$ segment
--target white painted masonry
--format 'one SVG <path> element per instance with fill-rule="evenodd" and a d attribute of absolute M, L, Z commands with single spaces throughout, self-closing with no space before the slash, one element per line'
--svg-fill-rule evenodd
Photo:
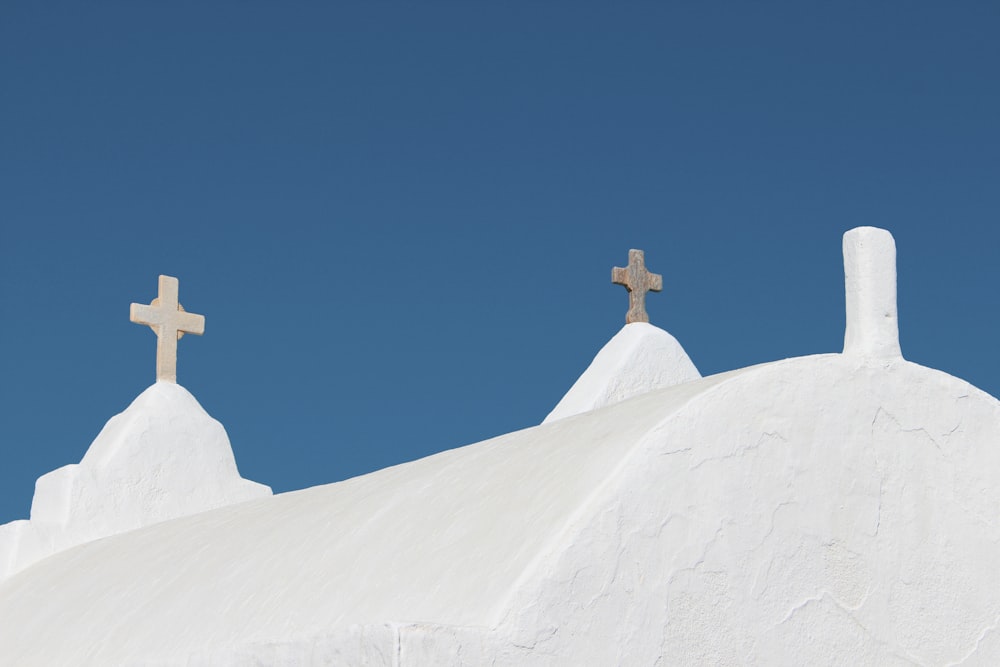
<path fill-rule="evenodd" d="M 224 426 L 209 416 L 186 389 L 171 382 L 157 382 L 139 395 L 125 411 L 109 420 L 79 463 L 67 465 L 37 479 L 29 521 L 16 521 L 0 526 L 0 580 L 53 553 L 81 543 L 182 516 L 271 494 L 269 487 L 240 478 Z"/>
<path fill-rule="evenodd" d="M 1000 401 L 961 380 L 904 360 L 899 355 L 893 284 L 889 299 L 887 233 L 866 230 L 844 236 L 849 330 L 844 351 L 775 362 L 641 392 L 613 404 L 353 479 L 190 515 L 65 549 L 0 582 L 0 662 L 19 665 L 181 666 L 422 665 L 1000 665 L 1000 589 L 995 584 L 1000 545 Z M 614 360 L 634 358 L 646 335 L 633 324 Z"/>
<path fill-rule="evenodd" d="M 896 289 L 896 249 L 894 239 L 888 231 L 872 227 L 859 227 L 844 233 L 843 248 L 845 272 L 846 320 L 844 353 L 871 359 L 891 360 L 902 357 L 899 342 Z"/>
<path fill-rule="evenodd" d="M 506 665 L 705 664 L 995 664 L 1000 658 L 1000 594 L 994 582 L 1000 511 L 1000 402 L 949 375 L 902 361 L 888 368 L 860 364 L 846 355 L 832 354 L 776 362 L 650 392 L 605 408 L 342 482 L 186 517 L 62 551 L 0 584 L 0 654 L 22 665 L 80 664 L 243 665 L 252 659 L 264 664 Z"/>
<path fill-rule="evenodd" d="M 664 330 L 643 322 L 627 324 L 602 348 L 589 366 L 545 419 L 545 423 L 609 405 L 648 391 L 700 378 L 700 374 L 678 341 Z"/>

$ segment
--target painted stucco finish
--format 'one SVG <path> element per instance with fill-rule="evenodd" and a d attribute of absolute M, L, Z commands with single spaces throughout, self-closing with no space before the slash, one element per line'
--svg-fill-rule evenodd
<path fill-rule="evenodd" d="M 905 361 L 900 354 L 895 306 L 895 243 L 885 230 L 861 227 L 844 235 L 847 324 L 844 352 L 785 360 L 701 379 L 672 336 L 645 324 L 629 324 L 605 348 L 543 425 L 342 482 L 194 514 L 68 548 L 0 582 L 0 662 L 22 665 L 298 666 L 303 665 L 663 665 L 675 664 L 1000 665 L 1000 593 L 995 570 L 1000 557 L 1000 402 L 958 378 Z M 80 465 L 126 460 L 113 420 Z M 137 413 L 155 421 L 181 404 L 188 415 L 193 397 L 156 391 Z M 58 484 L 41 481 L 32 520 L 64 515 Z M 145 454 L 123 468 L 153 472 Z M 212 475 L 231 479 L 236 464 L 223 464 Z M 0 528 L 24 532 L 27 521 Z"/>
<path fill-rule="evenodd" d="M 1000 593 L 994 585 L 999 540 L 1000 402 L 961 380 L 902 360 L 875 364 L 847 355 L 819 355 L 759 366 L 647 393 L 616 405 L 343 482 L 211 511 L 69 549 L 0 584 L 0 653 L 22 664 L 178 665 L 427 664 L 565 665 L 642 664 L 996 664 L 1000 659 Z"/>
<path fill-rule="evenodd" d="M 171 382 L 157 382 L 137 397 L 126 410 L 108 421 L 79 464 L 66 465 L 37 479 L 29 521 L 16 521 L 0 526 L 0 580 L 53 553 L 78 544 L 174 518 L 272 494 L 269 487 L 241 478 L 224 427 L 208 415 L 188 390 Z"/>
<path fill-rule="evenodd" d="M 644 322 L 633 322 L 625 325 L 600 351 L 588 367 L 545 419 L 546 423 L 610 405 L 655 389 L 671 386 L 700 378 L 700 374 L 678 341 L 666 331 Z"/>
<path fill-rule="evenodd" d="M 995 585 L 1000 536 L 996 518 L 1000 509 L 1000 403 L 963 381 L 900 360 L 886 369 L 837 354 L 780 362 L 744 372 L 706 392 L 656 426 L 643 439 L 621 477 L 594 504 L 557 560 L 518 591 L 505 624 L 515 645 L 535 647 L 520 657 L 520 664 L 548 664 L 546 656 L 558 656 L 559 664 L 806 664 L 883 665 L 999 664 L 1000 593 Z M 531 602 L 573 600 L 568 606 Z"/>
<path fill-rule="evenodd" d="M 899 340 L 897 300 L 896 248 L 894 238 L 887 230 L 873 227 L 858 227 L 846 232 L 842 239 L 845 275 L 846 320 L 844 354 L 871 359 L 893 360 L 902 357 Z"/>

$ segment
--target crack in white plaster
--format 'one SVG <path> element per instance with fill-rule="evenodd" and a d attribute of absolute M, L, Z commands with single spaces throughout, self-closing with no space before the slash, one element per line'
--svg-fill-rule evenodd
<path fill-rule="evenodd" d="M 659 452 L 661 456 L 668 456 L 676 454 L 691 452 L 694 448 L 689 446 L 681 448 Z"/>
<path fill-rule="evenodd" d="M 735 458 L 741 458 L 750 452 L 759 450 L 766 442 L 773 442 L 777 440 L 784 444 L 788 442 L 779 432 L 763 432 L 755 443 L 743 447 L 739 447 L 734 451 L 721 456 L 704 458 L 689 468 L 689 471 L 694 471 L 706 463 L 723 461 Z"/>
<path fill-rule="evenodd" d="M 997 615 L 991 624 L 985 627 L 980 633 L 974 645 L 969 652 L 968 652 L 957 661 L 948 663 L 946 667 L 951 667 L 963 664 L 975 655 L 978 651 L 983 641 L 988 634 L 995 631 L 1000 623 L 1000 615 Z"/>
<path fill-rule="evenodd" d="M 547 642 L 554 638 L 558 632 L 558 627 L 550 627 L 548 628 L 544 628 L 534 635 L 531 642 L 526 644 L 517 642 L 517 641 L 512 642 L 512 645 L 517 648 L 528 651 L 534 651 L 539 644 Z"/>
<path fill-rule="evenodd" d="M 755 551 L 761 548 L 773 533 L 775 528 L 777 514 L 782 508 L 793 505 L 798 505 L 799 503 L 793 500 L 786 500 L 777 504 L 771 514 L 770 519 L 770 525 L 767 531 L 758 543 L 749 550 Z"/>
<path fill-rule="evenodd" d="M 946 463 L 951 466 L 955 465 L 954 459 L 949 454 L 941 445 L 936 438 L 929 433 L 925 428 L 903 428 L 899 420 L 892 414 L 880 407 L 877 411 L 873 424 L 872 435 L 874 439 L 874 426 L 879 414 L 883 414 L 894 423 L 900 432 L 907 433 L 922 433 L 934 446 Z M 996 529 L 996 523 L 969 506 L 957 496 L 953 500 L 964 512 L 966 516 L 972 517 L 976 522 L 991 529 Z M 954 428 L 940 436 L 945 438 L 953 434 L 963 425 L 961 419 Z M 880 478 L 880 490 L 879 509 L 881 512 L 881 485 L 882 481 Z M 968 398 L 968 395 L 958 396 L 958 399 Z M 876 463 L 878 464 L 877 454 Z"/>
<path fill-rule="evenodd" d="M 800 611 L 811 605 L 820 603 L 824 600 L 829 600 L 835 608 L 842 612 L 846 618 L 858 627 L 864 635 L 891 655 L 915 665 L 922 665 L 926 664 L 904 650 L 901 653 L 898 647 L 893 647 L 886 641 L 876 636 L 857 618 L 853 612 L 858 611 L 863 605 L 853 608 L 845 605 L 827 590 L 821 590 L 818 595 L 806 598 L 796 605 L 789 609 L 784 618 L 772 627 L 776 628 L 788 622 Z M 865 597 L 867 600 L 868 592 Z"/>
<path fill-rule="evenodd" d="M 681 568 L 673 571 L 667 580 L 667 588 L 668 592 L 678 577 L 685 574 L 696 572 L 704 564 L 709 552 L 724 531 L 724 526 L 720 526 L 717 530 L 714 535 L 706 544 L 701 554 L 691 566 L 685 568 Z"/>
<path fill-rule="evenodd" d="M 922 433 L 934 446 L 942 456 L 946 460 L 950 462 L 951 458 L 934 436 L 923 427 L 906 428 L 902 425 L 901 421 L 892 414 L 880 406 L 876 412 L 876 416 L 872 423 L 873 429 L 872 435 L 874 439 L 874 428 L 879 414 L 885 415 L 896 427 L 899 432 L 904 433 Z M 954 430 L 951 431 L 942 435 L 950 435 Z M 960 423 L 956 428 L 961 425 L 961 421 Z"/>

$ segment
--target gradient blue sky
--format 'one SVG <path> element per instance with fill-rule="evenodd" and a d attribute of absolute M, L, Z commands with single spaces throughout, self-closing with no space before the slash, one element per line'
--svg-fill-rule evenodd
<path fill-rule="evenodd" d="M 998 224 L 1000 215 L 1000 3 L 429 2 L 249 3 L 3 3 L 0 14 L 0 255 L 2 462 L 0 466 L 0 522 L 27 516 L 36 477 L 80 458 L 103 425 L 154 380 L 154 335 L 128 320 L 128 303 L 153 299 L 160 272 L 180 277 L 181 303 L 208 318 L 206 335 L 180 341 L 179 379 L 228 430 L 243 475 L 283 491 L 329 482 L 537 424 L 624 321 L 626 292 L 610 283 L 610 270 L 638 246 L 666 286 L 648 302 L 652 321 L 677 336 L 704 375 L 791 356 L 841 350 L 844 324 L 841 234 L 854 225 L 878 225 L 893 231 L 899 251 L 900 339 L 907 359 L 955 374 L 1000 396 Z"/>

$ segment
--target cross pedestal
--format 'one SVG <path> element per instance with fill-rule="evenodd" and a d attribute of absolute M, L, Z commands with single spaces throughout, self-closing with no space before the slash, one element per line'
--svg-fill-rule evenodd
<path fill-rule="evenodd" d="M 629 309 L 626 316 L 626 323 L 641 322 L 650 322 L 645 309 L 645 296 L 648 291 L 658 292 L 662 290 L 662 275 L 650 273 L 644 265 L 644 251 L 635 249 L 629 249 L 629 263 L 626 268 L 614 267 L 612 271 L 612 283 L 625 286 L 629 293 Z"/>
<path fill-rule="evenodd" d="M 901 358 L 898 327 L 897 299 L 896 249 L 892 235 L 887 230 L 871 227 L 860 227 L 847 231 L 843 237 L 843 248 L 845 275 L 846 319 L 844 354 L 883 359 Z"/>
<path fill-rule="evenodd" d="M 157 334 L 157 381 L 176 382 L 177 342 L 186 332 L 201 336 L 204 332 L 205 320 L 203 315 L 187 313 L 178 301 L 179 280 L 174 277 L 159 275 L 158 296 L 148 305 L 132 303 L 130 307 L 130 320 L 135 323 L 148 325 Z"/>

